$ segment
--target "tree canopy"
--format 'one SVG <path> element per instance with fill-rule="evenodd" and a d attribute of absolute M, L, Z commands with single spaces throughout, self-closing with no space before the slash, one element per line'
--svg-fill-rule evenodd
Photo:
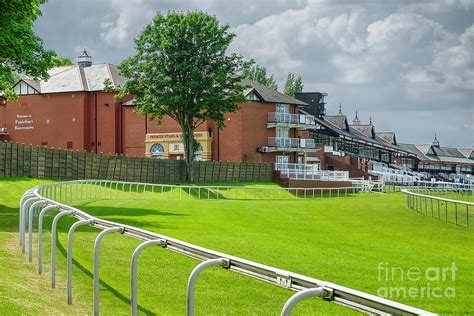
<path fill-rule="evenodd" d="M 242 74 L 245 79 L 249 79 L 262 84 L 272 89 L 277 90 L 278 88 L 277 84 L 272 75 L 268 75 L 266 67 L 258 65 L 255 65 L 253 60 L 246 64 L 242 71 Z"/>
<path fill-rule="evenodd" d="M 302 76 L 300 75 L 296 76 L 296 75 L 290 72 L 288 74 L 284 89 L 284 93 L 290 96 L 294 96 L 296 92 L 297 93 L 302 92 L 304 86 L 302 80 Z"/>
<path fill-rule="evenodd" d="M 41 15 L 40 5 L 47 0 L 0 0 L 0 21 L 1 25 L 0 32 L 0 92 L 4 94 L 7 98 L 14 98 L 15 95 L 11 87 L 12 81 L 19 73 L 27 75 L 36 79 L 40 78 L 47 79 L 48 75 L 47 70 L 52 66 L 53 51 L 48 51 L 43 48 L 43 42 L 32 30 L 34 20 Z"/>
<path fill-rule="evenodd" d="M 51 68 L 55 67 L 72 65 L 74 64 L 72 60 L 68 57 L 65 56 L 53 55 L 51 62 Z"/>
<path fill-rule="evenodd" d="M 128 94 L 133 96 L 137 112 L 149 115 L 153 118 L 160 119 L 167 115 L 181 126 L 187 169 L 187 178 L 192 182 L 192 161 L 198 145 L 194 137 L 194 131 L 201 124 L 209 120 L 215 121 L 219 128 L 224 127 L 224 113 L 238 110 L 237 102 L 244 100 L 243 92 L 244 88 L 240 83 L 243 78 L 239 73 L 245 63 L 240 55 L 227 53 L 228 48 L 235 35 L 229 31 L 229 25 L 221 26 L 215 17 L 202 12 L 170 12 L 166 15 L 158 13 L 135 41 L 136 54 L 123 61 L 119 67 L 120 72 L 129 79 L 117 95 L 118 100 Z"/>

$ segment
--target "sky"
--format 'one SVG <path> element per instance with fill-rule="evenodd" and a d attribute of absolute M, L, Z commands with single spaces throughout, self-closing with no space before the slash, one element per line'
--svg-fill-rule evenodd
<path fill-rule="evenodd" d="M 45 47 L 75 60 L 85 47 L 96 62 L 108 62 L 117 64 L 134 53 L 134 40 L 157 12 L 201 10 L 216 16 L 222 24 L 228 24 L 236 36 L 229 49 L 263 65 L 275 76 L 281 92 L 288 72 L 303 75 L 304 91 L 316 91 L 328 93 L 326 110 L 328 114 L 336 114 L 340 103 L 343 112 L 351 122 L 356 110 L 363 124 L 371 117 L 377 131 L 395 131 L 398 142 L 427 144 L 432 142 L 435 132 L 442 146 L 469 147 L 474 146 L 474 0 L 393 1 L 365 0 L 234 0 L 230 1 L 220 0 L 49 0 L 42 8 L 43 15 L 35 23 L 35 31 L 44 41 Z"/>

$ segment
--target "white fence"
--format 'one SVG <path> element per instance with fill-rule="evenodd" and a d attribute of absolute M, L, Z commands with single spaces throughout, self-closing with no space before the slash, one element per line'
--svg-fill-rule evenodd
<path fill-rule="evenodd" d="M 281 137 L 268 137 L 268 145 L 269 147 L 273 147 L 293 149 L 314 149 L 315 147 L 315 143 L 314 139 L 295 138 Z"/>
<path fill-rule="evenodd" d="M 456 199 L 447 198 L 451 192 L 456 197 L 461 197 L 464 195 L 472 198 L 473 193 L 474 193 L 472 189 L 457 188 L 430 188 L 414 187 L 416 188 L 404 189 L 401 191 L 407 195 L 407 207 L 412 210 L 424 215 L 430 216 L 439 220 L 465 227 L 469 227 L 470 223 L 474 220 L 474 215 L 472 211 L 474 203 L 472 202 Z M 447 197 L 441 197 L 437 195 L 444 195 Z"/>
<path fill-rule="evenodd" d="M 349 181 L 349 171 L 339 171 L 319 170 L 319 164 L 305 164 L 283 163 L 275 163 L 275 170 L 279 170 L 281 174 L 286 176 L 292 180 L 304 180 L 327 181 Z"/>
<path fill-rule="evenodd" d="M 298 274 L 208 249 L 170 237 L 131 226 L 98 218 L 66 204 L 70 199 L 93 199 L 102 198 L 113 192 L 115 200 L 125 195 L 125 188 L 136 188 L 136 193 L 144 195 L 150 193 L 145 187 L 165 188 L 161 185 L 138 183 L 128 183 L 109 181 L 94 181 L 84 180 L 42 185 L 27 191 L 20 200 L 19 224 L 20 244 L 23 253 L 26 253 L 26 234 L 28 234 L 28 246 L 29 262 L 32 262 L 33 217 L 38 214 L 38 272 L 41 273 L 42 261 L 42 230 L 43 216 L 49 212 L 56 212 L 52 227 L 52 261 L 51 284 L 55 288 L 56 262 L 56 232 L 58 220 L 65 216 L 73 216 L 79 220 L 70 227 L 68 234 L 67 261 L 67 285 L 68 303 L 72 304 L 72 243 L 74 231 L 81 226 L 91 226 L 102 230 L 95 240 L 94 255 L 93 308 L 94 315 L 99 315 L 99 271 L 100 266 L 99 255 L 103 237 L 107 234 L 117 233 L 143 241 L 130 256 L 132 264 L 130 272 L 131 282 L 131 315 L 137 315 L 137 268 L 139 254 L 147 247 L 155 245 L 204 261 L 193 270 L 189 277 L 187 292 L 187 315 L 194 315 L 194 285 L 200 271 L 211 266 L 217 266 L 282 287 L 299 292 L 292 296 L 282 309 L 282 315 L 289 315 L 292 307 L 303 297 L 311 295 L 360 311 L 373 314 L 435 315 L 429 312 L 349 288 Z M 64 202 L 58 202 L 58 197 L 62 198 Z"/>

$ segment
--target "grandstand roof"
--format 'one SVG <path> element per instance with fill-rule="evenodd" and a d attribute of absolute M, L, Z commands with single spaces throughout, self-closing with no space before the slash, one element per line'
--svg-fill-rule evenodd
<path fill-rule="evenodd" d="M 399 148 L 400 147 L 417 155 L 417 158 L 425 162 L 438 162 L 453 163 L 470 164 L 474 164 L 474 156 L 472 156 L 472 149 L 461 149 L 449 147 L 436 146 L 432 145 L 422 144 L 399 144 Z"/>

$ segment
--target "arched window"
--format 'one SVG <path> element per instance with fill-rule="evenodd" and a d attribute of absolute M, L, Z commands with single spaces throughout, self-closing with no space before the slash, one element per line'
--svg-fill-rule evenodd
<path fill-rule="evenodd" d="M 194 160 L 197 161 L 201 161 L 203 160 L 202 156 L 203 148 L 201 144 L 200 143 L 196 150 L 194 154 Z"/>
<path fill-rule="evenodd" d="M 164 149 L 162 145 L 160 144 L 155 144 L 150 148 L 150 152 L 153 157 L 158 159 L 162 158 L 164 153 Z"/>

